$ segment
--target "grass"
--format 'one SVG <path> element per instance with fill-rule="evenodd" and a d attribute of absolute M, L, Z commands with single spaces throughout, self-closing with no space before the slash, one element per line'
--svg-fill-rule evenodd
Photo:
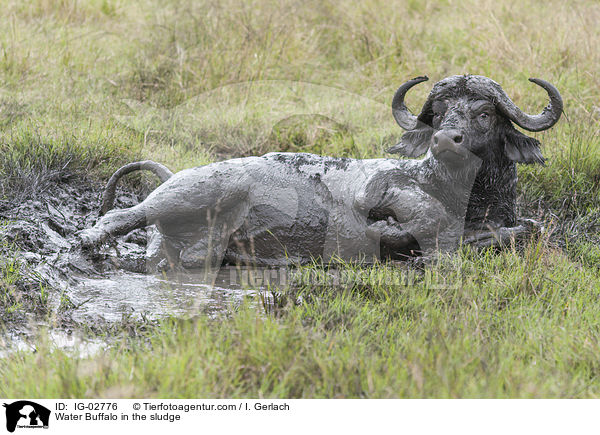
<path fill-rule="evenodd" d="M 411 286 L 391 288 L 377 283 L 394 266 L 381 266 L 371 270 L 369 283 L 327 289 L 317 295 L 308 287 L 295 288 L 293 296 L 304 295 L 302 304 L 284 303 L 270 316 L 246 304 L 226 319 L 214 320 L 202 316 L 191 320 L 169 320 L 136 338 L 128 338 L 92 358 L 79 359 L 41 342 L 36 354 L 22 353 L 12 356 L 0 372 L 6 380 L 0 388 L 0 395 L 24 397 L 352 397 L 380 398 L 399 397 L 507 397 L 598 397 L 600 393 L 600 365 L 597 358 L 600 335 L 599 273 L 577 266 L 559 251 L 543 250 L 535 242 L 522 254 L 513 251 L 476 253 L 467 251 L 447 259 L 413 280 Z M 22 381 L 42 368 L 48 375 L 31 383 Z"/>
<path fill-rule="evenodd" d="M 18 281 L 20 267 L 17 261 L 13 258 L 5 258 L 0 271 L 1 272 L 0 291 L 0 308 L 2 311 L 2 316 L 3 320 L 17 311 L 21 309 L 23 305 L 19 294 L 14 284 Z"/>
<path fill-rule="evenodd" d="M 50 289 L 44 282 L 36 278 L 35 273 L 31 271 L 20 261 L 15 253 L 15 248 L 11 246 L 2 246 L 2 257 L 0 260 L 0 329 L 3 329 L 4 324 L 17 320 L 23 321 L 28 313 L 34 314 L 43 319 L 49 313 L 49 302 L 48 298 Z"/>
<path fill-rule="evenodd" d="M 541 77 L 557 85 L 565 101 L 565 117 L 550 131 L 532 134 L 542 142 L 547 167 L 519 167 L 520 213 L 543 220 L 554 231 L 549 238 L 533 241 L 521 250 L 472 252 L 465 250 L 429 267 L 406 286 L 395 287 L 385 284 L 399 268 L 382 264 L 368 271 L 373 279 L 366 285 L 296 287 L 266 313 L 258 306 L 244 306 L 222 319 L 168 320 L 131 337 L 93 357 L 77 358 L 53 348 L 41 334 L 37 353 L 16 353 L 0 361 L 0 396 L 61 397 L 598 397 L 600 157 L 598 63 L 600 4 L 591 0 L 566 2 L 464 0 L 459 2 L 403 1 L 395 4 L 371 0 L 355 4 L 287 0 L 282 6 L 266 0 L 210 2 L 91 0 L 6 1 L 0 18 L 0 162 L 2 199 L 21 198 L 72 175 L 103 180 L 122 163 L 140 158 L 155 159 L 176 170 L 232 156 L 251 155 L 279 149 L 358 157 L 381 157 L 402 132 L 391 119 L 389 105 L 396 87 L 409 78 L 427 73 L 433 82 L 451 74 L 483 74 L 499 82 L 520 108 L 537 114 L 547 102 L 543 91 L 527 81 L 527 77 Z M 2 310 L 28 311 L 15 300 L 14 271 L 2 270 Z M 430 88 L 430 81 L 410 91 L 407 104 L 417 112 Z M 341 265 L 342 270 L 357 273 L 352 265 Z M 303 303 L 289 303 L 301 294 Z"/>

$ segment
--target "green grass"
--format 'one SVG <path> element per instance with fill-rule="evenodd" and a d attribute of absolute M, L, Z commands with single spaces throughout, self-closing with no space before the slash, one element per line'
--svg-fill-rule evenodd
<path fill-rule="evenodd" d="M 35 273 L 30 271 L 18 258 L 14 248 L 3 241 L 3 246 L 1 247 L 2 257 L 0 260 L 0 332 L 3 332 L 3 326 L 12 321 L 23 321 L 28 313 L 35 315 L 43 319 L 49 310 L 49 302 L 48 298 L 50 289 L 44 282 L 36 278 Z"/>
<path fill-rule="evenodd" d="M 18 262 L 13 258 L 3 258 L 4 261 L 0 269 L 0 306 L 1 314 L 0 318 L 4 320 L 23 307 L 23 304 L 20 296 L 16 288 L 15 283 L 18 281 L 20 269 Z"/>
<path fill-rule="evenodd" d="M 536 134 L 549 161 L 546 167 L 519 167 L 521 214 L 545 221 L 552 235 L 521 250 L 471 252 L 465 250 L 425 269 L 409 286 L 391 287 L 384 283 L 399 267 L 385 264 L 369 270 L 374 281 L 367 285 L 300 287 L 267 312 L 246 305 L 224 319 L 168 320 L 93 357 L 76 358 L 53 348 L 41 334 L 37 353 L 17 353 L 0 361 L 0 396 L 57 397 L 598 397 L 600 158 L 598 66 L 600 62 L 600 5 L 592 0 L 562 1 L 403 1 L 396 3 L 369 0 L 359 5 L 317 1 L 287 1 L 280 5 L 266 0 L 210 2 L 91 0 L 7 1 L 0 12 L 0 181 L 2 199 L 23 198 L 32 183 L 39 190 L 69 173 L 103 180 L 123 162 L 140 158 L 157 160 L 177 170 L 222 158 L 282 150 L 360 157 L 381 157 L 402 132 L 391 119 L 389 105 L 396 87 L 409 78 L 426 73 L 433 82 L 451 74 L 483 74 L 499 82 L 519 107 L 536 114 L 546 105 L 546 93 L 526 80 L 537 76 L 557 85 L 565 101 L 565 117 L 549 131 Z M 13 280 L 16 272 L 2 269 L 1 310 L 28 311 L 18 302 Z M 407 104 L 417 112 L 431 86 L 429 81 L 410 92 Z M 302 304 L 285 304 L 302 293 Z M 342 269 L 356 274 L 353 265 Z"/>
<path fill-rule="evenodd" d="M 23 397 L 363 397 L 375 398 L 404 397 L 512 397 L 598 397 L 600 393 L 600 363 L 598 359 L 600 332 L 599 308 L 600 274 L 574 264 L 560 252 L 532 243 L 522 255 L 512 251 L 475 253 L 466 251 L 445 260 L 412 280 L 412 286 L 392 287 L 377 284 L 394 266 L 381 266 L 369 271 L 370 280 L 353 286 L 324 288 L 317 296 L 312 288 L 296 288 L 289 301 L 302 294 L 304 302 L 283 304 L 269 315 L 246 304 L 228 318 L 214 321 L 202 316 L 192 320 L 168 320 L 138 337 L 126 339 L 92 358 L 76 358 L 52 348 L 41 339 L 37 354 L 23 353 L 10 357 L 0 370 L 5 381 L 0 387 L 0 396 Z M 32 376 L 41 369 L 47 374 L 42 378 Z"/>

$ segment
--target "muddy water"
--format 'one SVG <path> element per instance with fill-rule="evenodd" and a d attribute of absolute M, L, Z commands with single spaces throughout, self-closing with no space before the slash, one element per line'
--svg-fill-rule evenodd
<path fill-rule="evenodd" d="M 103 339 L 86 337 L 82 334 L 76 331 L 69 331 L 62 329 L 50 329 L 46 324 L 38 323 L 39 324 L 20 325 L 4 331 L 0 334 L 0 358 L 4 358 L 15 352 L 21 351 L 28 352 L 26 351 L 34 352 L 40 344 L 40 336 L 45 343 L 44 345 L 53 348 L 58 348 L 74 356 L 84 358 L 93 355 L 107 346 L 107 342 Z M 41 330 L 45 333 L 40 334 Z"/>
<path fill-rule="evenodd" d="M 21 279 L 39 291 L 39 282 L 49 290 L 50 317 L 67 316 L 72 324 L 86 325 L 105 324 L 130 319 L 155 319 L 167 316 L 184 316 L 205 313 L 216 315 L 227 312 L 246 299 L 252 298 L 252 303 L 258 303 L 257 293 L 264 289 L 260 285 L 244 286 L 232 279 L 231 271 L 225 269 L 208 277 L 201 274 L 153 274 L 139 273 L 144 267 L 146 233 L 142 229 L 120 239 L 96 253 L 87 253 L 76 248 L 77 242 L 76 233 L 93 225 L 98 216 L 101 187 L 79 182 L 55 184 L 36 197 L 13 203 L 5 201 L 0 204 L 0 237 L 3 241 L 1 259 L 14 259 L 19 266 Z M 8 330 L 0 334 L 0 347 L 12 349 L 27 348 L 29 340 L 44 323 L 22 322 L 8 326 Z M 116 207 L 131 207 L 142 199 L 131 193 L 121 192 L 116 201 Z M 53 327 L 53 336 L 60 347 L 73 346 L 69 338 L 73 334 Z M 22 318 L 29 318 L 36 313 L 24 312 Z M 96 343 L 86 343 L 93 349 Z"/>
<path fill-rule="evenodd" d="M 73 306 L 68 310 L 69 324 L 94 326 L 134 320 L 153 320 L 168 316 L 180 317 L 193 316 L 201 313 L 214 317 L 226 314 L 229 310 L 233 310 L 245 300 L 251 304 L 259 303 L 256 295 L 264 289 L 258 286 L 253 288 L 230 283 L 230 271 L 222 270 L 209 283 L 199 277 L 186 276 L 148 275 L 125 271 L 108 272 L 103 277 L 74 276 L 70 285 L 66 286 L 61 294 L 67 295 Z M 61 349 L 75 356 L 84 357 L 92 355 L 110 344 L 110 338 L 93 338 L 72 327 L 64 328 L 49 325 L 55 321 L 34 320 L 34 316 L 27 316 L 29 321 L 0 328 L 0 359 L 16 351 L 35 351 L 39 341 L 39 332 L 44 331 L 43 338 L 48 345 Z M 56 317 L 60 304 L 59 292 L 55 292 L 52 302 L 52 310 L 48 318 Z"/>
<path fill-rule="evenodd" d="M 69 296 L 77 306 L 73 314 L 74 320 L 82 322 L 92 320 L 100 316 L 103 320 L 111 322 L 119 321 L 126 317 L 154 319 L 166 316 L 177 316 L 193 315 L 201 312 L 215 315 L 233 308 L 248 298 L 253 298 L 261 289 L 249 289 L 229 282 L 229 272 L 224 270 L 218 273 L 214 282 L 192 277 L 184 278 L 165 275 L 150 275 L 121 271 L 107 273 L 104 277 L 78 277 L 78 283 L 70 288 Z"/>

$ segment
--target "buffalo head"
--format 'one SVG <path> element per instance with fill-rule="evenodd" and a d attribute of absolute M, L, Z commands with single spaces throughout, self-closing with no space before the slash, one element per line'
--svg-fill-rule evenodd
<path fill-rule="evenodd" d="M 496 159 L 502 154 L 512 162 L 525 163 L 545 163 L 537 139 L 524 135 L 514 128 L 511 122 L 529 131 L 541 131 L 549 128 L 557 122 L 561 115 L 563 106 L 561 96 L 556 88 L 544 80 L 532 78 L 531 81 L 546 90 L 551 101 L 540 115 L 529 115 L 520 110 L 506 94 L 498 83 L 486 77 L 471 75 L 449 77 L 435 84 L 418 116 L 413 115 L 404 104 L 404 98 L 408 90 L 417 84 L 427 80 L 427 77 L 418 77 L 407 82 L 398 89 L 393 99 L 392 105 L 393 115 L 398 124 L 407 131 L 402 137 L 401 142 L 388 151 L 410 157 L 416 157 L 431 149 L 434 156 L 445 161 L 458 162 L 470 152 L 485 160 Z"/>

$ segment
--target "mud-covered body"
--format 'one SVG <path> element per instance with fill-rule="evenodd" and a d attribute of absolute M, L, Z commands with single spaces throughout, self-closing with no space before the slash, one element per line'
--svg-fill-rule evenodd
<path fill-rule="evenodd" d="M 309 261 L 313 258 L 329 258 L 334 254 L 346 259 L 358 259 L 361 253 L 372 256 L 378 254 L 378 243 L 366 237 L 367 215 L 355 206 L 356 199 L 370 178 L 382 167 L 392 169 L 397 162 L 392 160 L 359 160 L 323 157 L 307 154 L 272 153 L 264 156 L 229 160 L 179 172 L 147 198 L 148 223 L 157 223 L 168 243 L 182 247 L 181 259 L 185 264 L 204 256 L 210 236 L 227 244 L 223 255 L 226 262 L 281 264 Z M 152 211 L 152 205 L 156 203 L 160 208 L 166 200 L 177 211 L 165 217 L 159 210 L 156 216 Z M 185 196 L 177 196 L 178 191 L 188 192 Z M 212 247 L 217 255 L 220 247 Z M 189 245 L 191 240 L 197 240 L 197 244 Z"/>
<path fill-rule="evenodd" d="M 431 158 L 420 160 L 375 159 L 363 160 L 327 157 L 300 153 L 271 153 L 264 156 L 234 159 L 185 170 L 174 175 L 154 191 L 140 204 L 130 209 L 112 211 L 102 219 L 110 225 L 94 228 L 109 234 L 123 232 L 112 225 L 123 216 L 136 216 L 136 227 L 155 224 L 162 236 L 151 249 L 187 267 L 199 266 L 207 261 L 275 265 L 310 262 L 314 259 L 328 260 L 334 257 L 349 260 L 371 261 L 380 257 L 382 247 L 388 256 L 402 255 L 407 249 L 388 249 L 381 245 L 380 235 L 367 231 L 374 223 L 392 217 L 400 230 L 409 232 L 423 249 L 433 249 L 441 243 L 449 248 L 457 243 L 465 204 L 457 210 L 454 196 L 445 204 L 430 195 L 440 190 L 439 175 L 431 168 L 440 164 Z M 443 184 L 449 192 L 451 180 L 446 178 Z M 413 242 L 415 248 L 421 247 Z"/>
<path fill-rule="evenodd" d="M 111 178 L 106 190 L 102 210 L 110 209 L 116 183 L 120 177 L 131 170 L 150 169 L 165 182 L 138 206 L 108 213 L 92 228 L 82 233 L 83 245 L 96 245 L 110 236 L 122 235 L 134 229 L 155 224 L 161 237 L 154 237 L 149 245 L 149 258 L 167 258 L 172 265 L 190 267 L 226 262 L 277 265 L 309 262 L 316 258 L 371 261 L 382 256 L 394 258 L 402 257 L 414 249 L 428 253 L 453 250 L 463 237 L 480 246 L 506 242 L 526 230 L 516 225 L 516 163 L 544 163 L 538 141 L 516 130 L 511 122 L 531 131 L 542 131 L 557 122 L 562 112 L 562 100 L 556 88 L 541 79 L 530 79 L 548 92 L 550 102 L 540 115 L 529 115 L 521 111 L 495 82 L 485 77 L 467 75 L 450 77 L 436 83 L 418 116 L 412 115 L 403 102 L 408 89 L 428 79 L 421 76 L 405 83 L 397 91 L 392 102 L 392 113 L 398 124 L 406 130 L 399 143 L 388 151 L 411 157 L 427 154 L 423 160 L 371 159 L 363 160 L 328 157 L 299 153 L 272 153 L 264 156 L 234 159 L 182 171 L 174 175 L 165 167 L 154 162 L 136 162 L 122 167 Z"/>

